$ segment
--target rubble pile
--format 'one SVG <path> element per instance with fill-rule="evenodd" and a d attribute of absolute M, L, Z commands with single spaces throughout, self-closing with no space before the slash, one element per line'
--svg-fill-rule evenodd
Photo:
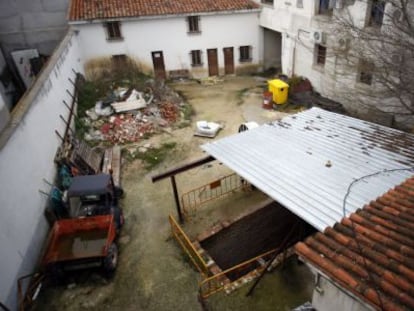
<path fill-rule="evenodd" d="M 135 89 L 121 87 L 111 91 L 108 95 L 97 102 L 94 107 L 86 111 L 86 115 L 82 120 L 83 125 L 89 129 L 84 136 L 84 140 L 95 141 L 105 141 L 115 144 L 123 144 L 133 142 L 137 142 L 156 132 L 163 127 L 171 126 L 180 121 L 183 115 L 180 111 L 186 105 L 181 97 L 175 92 L 163 83 L 157 82 L 151 80 L 146 83 L 145 92 L 141 92 Z"/>

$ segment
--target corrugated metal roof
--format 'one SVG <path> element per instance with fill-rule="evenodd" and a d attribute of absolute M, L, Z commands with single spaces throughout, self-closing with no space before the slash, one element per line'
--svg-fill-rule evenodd
<path fill-rule="evenodd" d="M 344 219 L 333 227 L 327 227 L 323 233 L 318 233 L 295 246 L 296 252 L 307 262 L 321 271 L 336 283 L 375 307 L 384 310 L 414 310 L 414 304 L 414 198 L 414 178 L 410 178 L 402 184 L 389 191 L 378 199 Z"/>
<path fill-rule="evenodd" d="M 400 168 L 409 168 L 414 166 L 414 135 L 317 108 L 308 110 L 256 128 L 203 145 L 201 148 L 297 215 L 321 231 L 344 217 L 342 205 L 350 183 L 363 176 L 384 170 Z M 403 181 L 411 175 L 413 171 L 398 171 L 390 173 L 383 173 L 364 180 L 355 184 L 347 200 L 346 215 L 367 203 Z"/>

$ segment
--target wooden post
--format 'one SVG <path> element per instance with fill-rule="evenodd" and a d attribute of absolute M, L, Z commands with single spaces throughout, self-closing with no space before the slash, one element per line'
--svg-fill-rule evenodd
<path fill-rule="evenodd" d="M 173 189 L 174 196 L 177 210 L 178 215 L 180 223 L 183 223 L 184 221 L 181 209 L 181 207 L 176 184 L 175 177 L 173 174 L 172 176 L 170 176 Z"/>

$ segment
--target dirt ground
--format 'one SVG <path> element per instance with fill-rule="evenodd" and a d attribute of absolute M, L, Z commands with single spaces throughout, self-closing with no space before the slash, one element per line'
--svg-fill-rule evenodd
<path fill-rule="evenodd" d="M 122 184 L 126 194 L 122 201 L 126 222 L 121 232 L 119 264 L 115 276 L 109 280 L 104 278 L 95 272 L 88 272 L 81 277 L 72 277 L 67 285 L 48 289 L 41 294 L 37 310 L 203 310 L 197 299 L 198 287 L 201 277 L 172 236 L 168 219 L 169 214 L 176 216 L 174 200 L 169 180 L 164 180 L 155 184 L 151 183 L 151 176 L 170 168 L 201 157 L 203 153 L 199 146 L 212 140 L 193 136 L 196 120 L 216 121 L 225 124 L 216 139 L 236 133 L 240 124 L 246 121 L 254 121 L 262 123 L 282 117 L 282 113 L 261 109 L 262 95 L 265 80 L 252 77 L 231 77 L 216 85 L 204 86 L 196 82 L 178 82 L 173 85 L 193 106 L 194 114 L 191 126 L 173 130 L 168 129 L 162 134 L 143 141 L 142 145 L 149 143 L 154 146 L 169 142 L 175 142 L 176 146 L 166 160 L 151 171 L 146 170 L 141 160 L 123 161 Z M 266 274 L 251 297 L 244 297 L 251 284 L 246 285 L 229 295 L 219 293 L 209 298 L 206 302 L 208 310 L 288 310 L 311 299 L 312 277 L 306 266 L 290 261 L 285 267 Z M 245 210 L 249 205 L 265 200 L 266 196 L 257 191 L 249 194 L 237 194 L 217 201 L 197 211 L 193 219 L 184 225 L 184 230 L 193 238 L 199 233 L 213 225 L 220 219 L 232 219 Z M 232 172 L 216 161 L 176 176 L 179 192 L 182 193 Z"/>

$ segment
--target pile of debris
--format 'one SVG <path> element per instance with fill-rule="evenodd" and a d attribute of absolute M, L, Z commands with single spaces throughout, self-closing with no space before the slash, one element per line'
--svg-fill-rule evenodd
<path fill-rule="evenodd" d="M 96 102 L 95 107 L 86 111 L 86 115 L 82 120 L 83 125 L 89 129 L 84 135 L 84 139 L 90 141 L 107 141 L 113 144 L 123 144 L 133 142 L 137 142 L 160 130 L 160 128 L 172 126 L 176 122 L 183 121 L 184 116 L 180 111 L 187 105 L 180 96 L 162 82 L 157 82 L 153 80 L 148 80 L 144 91 L 139 91 L 133 88 L 119 87 L 109 92 L 106 97 Z"/>

